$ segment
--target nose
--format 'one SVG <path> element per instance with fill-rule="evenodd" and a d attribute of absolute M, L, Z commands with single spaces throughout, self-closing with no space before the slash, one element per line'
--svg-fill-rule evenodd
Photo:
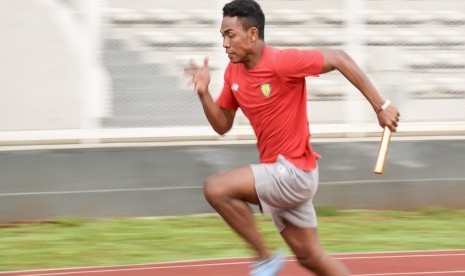
<path fill-rule="evenodd" d="M 223 47 L 226 49 L 230 47 L 229 42 L 227 39 L 228 38 L 223 38 Z"/>

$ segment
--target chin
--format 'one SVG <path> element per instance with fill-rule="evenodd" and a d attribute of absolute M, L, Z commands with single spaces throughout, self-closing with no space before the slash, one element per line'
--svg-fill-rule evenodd
<path fill-rule="evenodd" d="M 243 62 L 239 59 L 237 58 L 230 58 L 230 62 L 234 64 L 239 63 Z"/>

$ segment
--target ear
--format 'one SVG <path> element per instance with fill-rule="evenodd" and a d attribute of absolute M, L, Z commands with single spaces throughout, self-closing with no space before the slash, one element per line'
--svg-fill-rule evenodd
<path fill-rule="evenodd" d="M 259 36 L 258 35 L 258 29 L 255 27 L 251 27 L 250 29 L 249 27 L 248 33 L 250 41 L 253 42 L 257 41 Z"/>

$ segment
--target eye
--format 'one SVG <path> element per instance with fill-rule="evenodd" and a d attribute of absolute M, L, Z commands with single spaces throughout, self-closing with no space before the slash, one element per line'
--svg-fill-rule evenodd
<path fill-rule="evenodd" d="M 234 33 L 233 33 L 229 31 L 224 34 L 225 35 L 229 37 L 233 37 L 234 35 Z"/>

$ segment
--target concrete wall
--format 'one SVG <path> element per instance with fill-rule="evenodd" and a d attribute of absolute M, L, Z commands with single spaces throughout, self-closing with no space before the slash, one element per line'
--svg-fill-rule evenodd
<path fill-rule="evenodd" d="M 71 217 L 98 217 L 157 216 L 208 213 L 214 212 L 203 197 L 202 182 L 207 176 L 222 170 L 257 162 L 257 154 L 254 144 L 234 145 L 219 145 L 211 144 L 200 146 L 167 146 L 123 147 L 72 149 L 68 148 L 56 149 L 0 151 L 0 222 L 43 220 Z M 324 157 L 320 160 L 320 185 L 315 201 L 315 206 L 330 206 L 346 209 L 384 209 L 413 210 L 433 206 L 465 209 L 463 197 L 465 193 L 465 144 L 463 140 L 451 140 L 419 141 L 394 141 L 390 147 L 387 164 L 383 175 L 374 175 L 372 171 L 379 142 L 329 143 L 315 143 L 313 148 Z"/>

